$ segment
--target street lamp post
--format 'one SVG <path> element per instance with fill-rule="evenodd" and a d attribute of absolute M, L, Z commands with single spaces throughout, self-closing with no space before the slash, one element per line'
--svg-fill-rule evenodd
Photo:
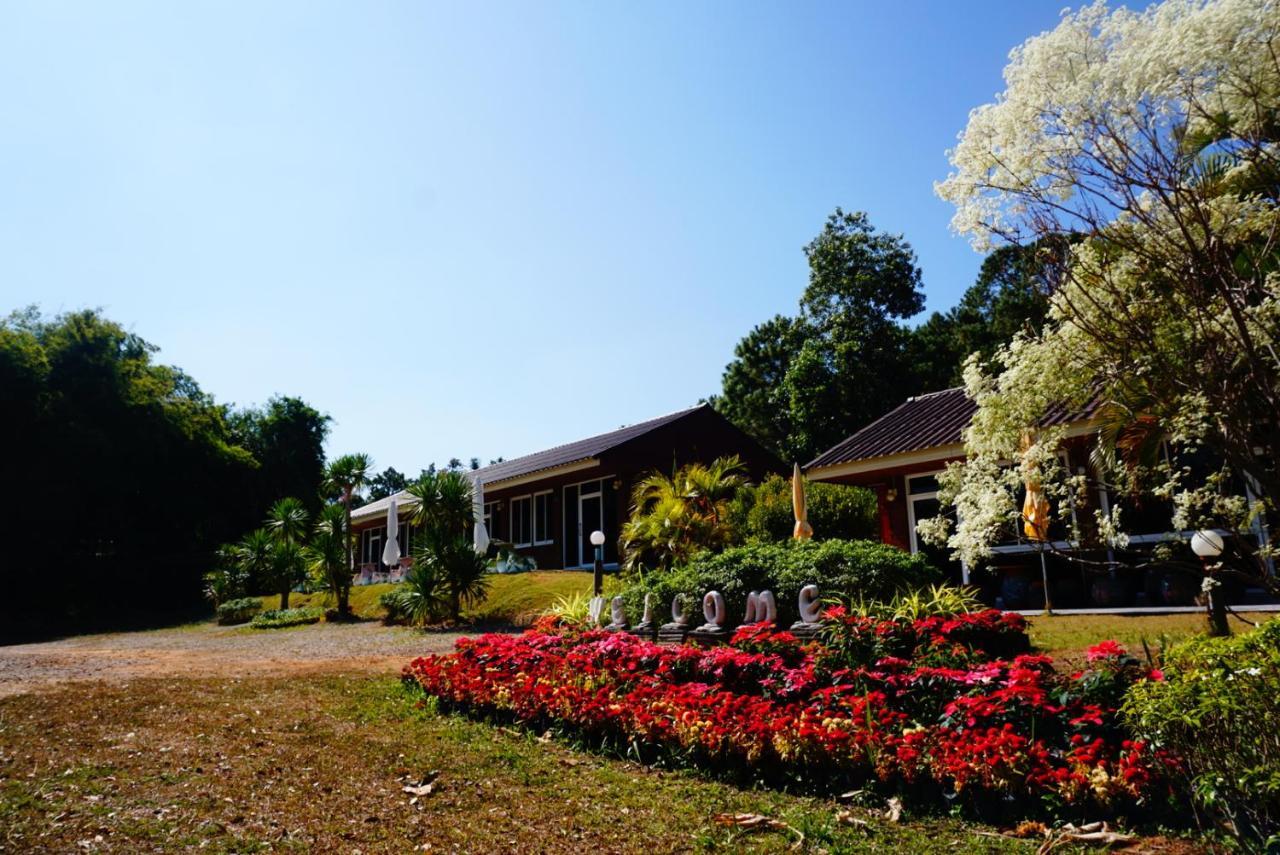
<path fill-rule="evenodd" d="M 605 541 L 605 534 L 599 530 L 595 530 L 590 535 L 590 541 L 594 548 L 593 595 L 597 597 L 602 596 L 603 580 L 603 548 Z"/>
<path fill-rule="evenodd" d="M 1208 618 L 1210 636 L 1228 636 L 1230 632 L 1227 622 L 1226 606 L 1221 584 L 1217 576 L 1217 572 L 1221 565 L 1216 559 L 1222 554 L 1224 547 L 1223 538 L 1217 531 L 1207 529 L 1194 532 L 1190 544 L 1193 552 L 1202 560 L 1206 576 L 1202 589 L 1208 594 Z"/>

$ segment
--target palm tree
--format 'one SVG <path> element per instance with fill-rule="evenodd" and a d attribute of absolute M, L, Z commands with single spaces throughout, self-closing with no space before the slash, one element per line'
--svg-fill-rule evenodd
<path fill-rule="evenodd" d="M 330 592 L 340 597 L 340 592 L 344 588 L 349 591 L 351 574 L 347 573 L 345 513 L 341 505 L 331 504 L 324 507 L 315 524 L 310 542 L 305 551 L 308 571 L 315 577 L 323 579 Z"/>
<path fill-rule="evenodd" d="M 246 535 L 233 549 L 234 561 L 239 570 L 250 580 L 250 584 L 268 582 L 273 576 L 273 564 L 276 542 L 271 532 L 265 528 L 259 528 Z"/>
<path fill-rule="evenodd" d="M 482 599 L 488 587 L 486 558 L 474 551 L 471 535 L 474 519 L 472 482 L 462 471 L 446 470 L 426 473 L 407 490 L 418 501 L 411 522 L 420 529 L 414 554 L 414 573 L 417 578 L 411 581 L 411 587 L 431 591 L 431 597 L 422 597 L 422 609 L 428 611 L 438 589 L 448 603 L 451 616 L 455 622 L 460 619 L 461 606 Z"/>
<path fill-rule="evenodd" d="M 305 559 L 302 551 L 308 532 L 308 514 L 302 502 L 295 497 L 287 497 L 277 501 L 269 510 L 266 526 L 275 542 L 275 553 L 272 565 L 272 575 L 281 594 L 281 609 L 288 609 L 290 589 L 300 580 L 305 571 Z"/>
<path fill-rule="evenodd" d="M 476 552 L 470 538 L 464 533 L 455 533 L 441 541 L 424 537 L 416 552 L 413 572 L 422 574 L 422 580 L 412 584 L 411 589 L 422 586 L 428 579 L 433 580 L 433 589 L 439 591 L 436 597 L 447 602 L 450 616 L 455 623 L 460 620 L 462 606 L 483 601 L 489 586 L 487 557 Z"/>
<path fill-rule="evenodd" d="M 345 512 L 344 529 L 346 544 L 346 574 L 335 588 L 339 615 L 345 618 L 349 613 L 349 595 L 352 577 L 355 571 L 354 558 L 354 535 L 351 524 L 351 505 L 354 494 L 367 482 L 372 465 L 370 456 L 361 452 L 340 456 L 329 463 L 325 471 L 324 482 L 326 489 L 337 492 Z"/>
<path fill-rule="evenodd" d="M 739 457 L 715 459 L 711 464 L 692 463 L 682 467 L 669 476 L 654 472 L 637 483 L 633 489 L 631 515 L 622 532 L 625 565 L 630 571 L 649 563 L 665 569 L 687 560 L 698 551 L 724 547 L 730 543 L 734 535 L 729 509 L 732 500 L 747 483 L 744 467 Z"/>
<path fill-rule="evenodd" d="M 412 525 L 420 527 L 427 539 L 446 540 L 455 533 L 467 534 L 474 522 L 473 489 L 470 478 L 460 471 L 451 470 L 425 471 L 421 477 L 407 488 L 407 492 L 418 501 L 411 518 Z"/>

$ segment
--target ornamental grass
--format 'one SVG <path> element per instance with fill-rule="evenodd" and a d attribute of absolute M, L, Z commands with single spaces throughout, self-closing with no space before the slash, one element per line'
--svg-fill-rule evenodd
<path fill-rule="evenodd" d="M 521 635 L 492 634 L 458 641 L 455 653 L 417 658 L 405 668 L 403 678 L 449 709 L 550 730 L 648 762 L 696 768 L 740 779 L 824 793 L 864 787 L 895 793 L 917 804 L 956 809 L 991 820 L 1039 813 L 1075 817 L 1152 816 L 1169 805 L 1168 758 L 1129 738 L 1117 711 L 1127 688 L 1137 681 L 1161 678 L 1112 642 L 1091 649 L 1085 670 L 1067 676 L 1056 671 L 1050 658 L 1029 654 L 1025 620 L 996 610 L 912 621 L 863 618 L 837 608 L 829 611 L 822 640 L 804 643 L 767 625 L 744 626 L 725 647 L 661 646 L 628 634 L 578 628 L 548 619 Z"/>

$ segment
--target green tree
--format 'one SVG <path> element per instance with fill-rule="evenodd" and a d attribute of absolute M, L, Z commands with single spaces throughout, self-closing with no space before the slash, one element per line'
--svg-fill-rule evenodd
<path fill-rule="evenodd" d="M 252 495 L 255 505 L 254 512 L 259 514 L 280 496 L 300 496 L 309 513 L 314 514 L 320 509 L 325 463 L 323 444 L 328 434 L 331 419 L 300 399 L 286 396 L 271 398 L 264 407 L 246 409 L 231 415 L 231 422 L 236 440 L 253 454 L 260 464 Z"/>
<path fill-rule="evenodd" d="M 347 510 L 342 504 L 325 505 L 317 519 L 309 542 L 305 550 L 307 568 L 314 578 L 320 579 L 337 600 L 339 615 L 345 618 L 349 611 L 348 599 L 352 576 L 348 553 L 349 545 L 346 523 Z"/>
<path fill-rule="evenodd" d="M 1008 344 L 1018 333 L 1035 334 L 1046 322 L 1050 295 L 1060 280 L 1066 249 L 1065 242 L 1054 238 L 1028 246 L 1014 245 L 999 247 L 985 258 L 975 283 L 968 288 L 957 305 L 946 312 L 935 312 L 911 334 L 912 364 L 921 391 L 934 391 L 961 385 L 964 363 L 973 354 L 977 354 L 982 364 L 989 365 L 998 348 Z"/>
<path fill-rule="evenodd" d="M 754 329 L 735 349 L 735 359 L 724 371 L 722 390 L 714 405 L 736 424 L 792 460 L 805 461 L 880 415 L 917 388 L 908 352 L 909 333 L 901 321 L 918 313 L 924 304 L 914 252 L 905 238 L 876 231 L 865 213 L 847 213 L 837 207 L 820 232 L 804 249 L 810 268 L 809 282 L 802 295 L 797 319 L 778 317 Z"/>
<path fill-rule="evenodd" d="M 460 620 L 462 606 L 483 599 L 488 586 L 486 558 L 475 552 L 472 541 L 474 518 L 471 479 L 455 466 L 446 470 L 427 472 L 407 490 L 417 502 L 411 520 L 419 529 L 407 597 L 419 596 L 417 600 L 405 604 L 406 611 L 430 613 L 430 601 L 447 602 L 450 617 L 456 622 Z"/>
<path fill-rule="evenodd" d="M 667 569 L 703 550 L 723 548 L 735 540 L 737 535 L 731 510 L 734 499 L 747 482 L 743 463 L 736 457 L 715 459 L 711 464 L 692 463 L 681 467 L 670 475 L 654 472 L 637 482 L 633 488 L 631 510 L 622 532 L 624 566 L 629 570 Z"/>
<path fill-rule="evenodd" d="M 235 564 L 248 581 L 247 586 L 251 588 L 274 584 L 274 563 L 277 541 L 272 532 L 265 527 L 251 531 L 230 549 Z"/>
<path fill-rule="evenodd" d="M 789 456 L 793 430 L 786 380 L 793 360 L 806 336 L 807 325 L 799 319 L 778 315 L 752 329 L 735 347 L 734 360 L 726 367 L 722 379 L 722 393 L 712 399 L 713 406 L 732 422 L 774 452 L 782 456 Z"/>
<path fill-rule="evenodd" d="M 301 501 L 293 496 L 279 499 L 270 509 L 265 526 L 273 537 L 276 547 L 271 569 L 271 576 L 280 595 L 280 609 L 288 609 L 290 589 L 305 579 L 306 556 L 303 551 L 308 534 L 309 514 Z"/>
<path fill-rule="evenodd" d="M 138 616 L 147 620 L 202 605 L 203 575 L 213 564 L 217 545 L 240 536 L 245 529 L 239 494 L 256 470 L 254 456 L 237 445 L 227 423 L 226 411 L 180 369 L 155 362 L 156 348 L 95 311 L 76 311 L 47 319 L 32 307 L 0 320 L 0 440 L 11 453 L 6 462 L 6 477 L 20 488 L 0 494 L 0 514 L 9 532 L 51 532 L 58 551 L 59 573 L 29 573 L 31 559 L 7 562 L 8 572 L 0 571 L 8 594 L 0 603 L 0 637 L 105 626 Z M 66 502 L 67 485 L 74 485 L 76 501 Z"/>
<path fill-rule="evenodd" d="M 368 501 L 375 501 L 385 498 L 403 490 L 408 486 L 409 482 L 408 478 L 393 467 L 388 467 L 381 472 L 368 478 Z"/>
<path fill-rule="evenodd" d="M 344 512 L 344 535 L 346 539 L 346 574 L 334 580 L 336 584 L 333 591 L 337 599 L 339 616 L 345 619 L 349 614 L 349 595 L 352 577 L 355 571 L 354 551 L 354 534 L 351 523 L 351 514 L 353 498 L 365 482 L 372 465 L 371 458 L 365 453 L 345 454 L 330 462 L 325 471 L 323 482 L 326 488 L 336 494 Z"/>

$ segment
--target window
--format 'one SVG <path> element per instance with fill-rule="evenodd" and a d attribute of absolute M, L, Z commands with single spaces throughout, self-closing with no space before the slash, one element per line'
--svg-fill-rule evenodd
<path fill-rule="evenodd" d="M 554 542 L 551 527 L 550 505 L 551 501 L 551 490 L 537 494 L 511 499 L 511 542 L 518 547 L 549 544 Z"/>
<path fill-rule="evenodd" d="M 487 533 L 491 539 L 499 540 L 503 539 L 499 529 L 499 513 L 501 502 L 487 502 L 484 505 L 483 519 Z"/>
<path fill-rule="evenodd" d="M 386 527 L 371 528 L 365 532 L 365 538 L 362 564 L 375 564 L 381 561 L 382 547 Z"/>
<path fill-rule="evenodd" d="M 410 556 L 413 543 L 414 528 L 411 523 L 403 522 L 399 527 L 397 540 L 400 548 L 401 557 Z"/>
<path fill-rule="evenodd" d="M 547 491 L 533 495 L 533 537 L 535 545 L 552 544 L 550 507 L 551 501 L 551 492 Z"/>
<path fill-rule="evenodd" d="M 532 513 L 532 497 L 526 496 L 511 500 L 511 541 L 515 547 L 524 547 L 532 545 L 532 527 L 531 523 Z"/>
<path fill-rule="evenodd" d="M 969 584 L 969 569 L 964 563 L 952 560 L 947 549 L 924 543 L 916 533 L 916 525 L 920 522 L 937 516 L 944 511 L 938 496 L 937 472 L 906 477 L 908 520 L 911 552 L 925 554 L 933 564 L 946 572 L 951 581 Z"/>

